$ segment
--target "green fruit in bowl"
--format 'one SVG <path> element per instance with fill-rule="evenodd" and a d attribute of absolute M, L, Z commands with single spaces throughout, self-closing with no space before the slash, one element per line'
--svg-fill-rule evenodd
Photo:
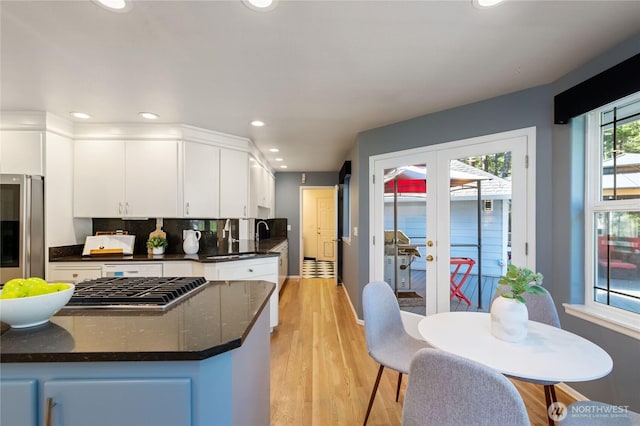
<path fill-rule="evenodd" d="M 2 288 L 2 295 L 4 296 L 6 292 L 9 292 L 16 295 L 13 297 L 22 297 L 26 296 L 25 286 L 26 280 L 21 278 L 18 278 L 7 281 Z"/>
<path fill-rule="evenodd" d="M 0 298 L 1 299 L 7 299 L 27 297 L 43 295 L 66 290 L 70 287 L 69 284 L 63 283 L 48 283 L 43 279 L 36 277 L 31 277 L 26 279 L 13 279 L 4 284 Z"/>

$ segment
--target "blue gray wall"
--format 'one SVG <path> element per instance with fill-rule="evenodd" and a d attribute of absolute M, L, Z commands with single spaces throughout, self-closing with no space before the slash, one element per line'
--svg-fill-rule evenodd
<path fill-rule="evenodd" d="M 305 172 L 305 184 L 302 183 L 302 172 L 279 172 L 275 174 L 275 203 L 276 207 L 275 212 L 275 217 L 280 218 L 286 218 L 291 229 L 287 235 L 289 246 L 289 276 L 295 276 L 300 275 L 299 265 L 300 261 L 300 187 L 327 186 L 333 186 L 338 184 L 339 176 L 337 171 L 335 172 Z"/>
<path fill-rule="evenodd" d="M 370 243 L 369 226 L 369 156 L 448 142 L 534 126 L 537 128 L 537 197 L 538 205 L 550 205 L 551 195 L 548 190 L 551 185 L 551 139 L 552 93 L 550 85 L 545 85 L 413 119 L 387 126 L 362 132 L 358 137 L 356 149 L 358 162 L 357 179 L 360 184 L 354 203 L 359 204 L 358 215 L 354 220 L 354 226 L 359 226 L 359 236 L 352 240 L 351 250 L 355 250 L 358 255 L 359 263 L 345 266 L 345 271 L 355 282 L 345 282 L 350 298 L 359 317 L 362 318 L 361 297 L 362 289 L 369 279 L 369 260 L 368 256 Z M 551 212 L 547 209 L 541 209 L 536 218 L 538 233 L 537 269 L 546 276 L 551 276 L 550 232 Z M 357 268 L 357 271 L 347 271 L 347 268 Z M 545 281 L 551 287 L 553 283 Z"/>
<path fill-rule="evenodd" d="M 557 284 L 553 287 L 553 295 L 556 301 L 579 303 L 584 302 L 584 223 L 583 218 L 584 168 L 583 164 L 584 152 L 583 122 L 573 119 L 571 124 L 554 126 L 552 151 L 554 180 L 552 206 L 552 244 L 553 250 L 552 275 Z M 613 357 L 613 372 L 606 377 L 596 381 L 570 384 L 577 390 L 590 398 L 621 405 L 629 405 L 632 410 L 640 412 L 640 341 L 564 313 L 564 309 L 559 309 L 560 317 L 563 327 L 592 341 L 604 348 Z M 607 53 L 565 76 L 552 85 L 555 95 L 583 81 L 640 52 L 640 33 Z"/>
<path fill-rule="evenodd" d="M 369 278 L 369 156 L 534 126 L 537 132 L 536 154 L 537 158 L 536 183 L 537 210 L 536 215 L 536 267 L 545 277 L 545 286 L 550 289 L 558 305 L 563 327 L 596 342 L 611 355 L 614 361 L 614 370 L 606 377 L 596 381 L 570 384 L 577 390 L 592 399 L 627 406 L 636 411 L 640 411 L 640 369 L 638 365 L 640 342 L 615 332 L 565 314 L 560 303 L 569 301 L 577 303 L 584 299 L 583 265 L 584 251 L 582 223 L 582 196 L 583 184 L 581 158 L 582 146 L 572 138 L 571 125 L 553 125 L 553 96 L 582 81 L 640 52 L 640 34 L 554 83 L 427 115 L 391 125 L 362 132 L 357 139 L 356 145 L 346 160 L 352 160 L 352 226 L 359 228 L 358 236 L 352 236 L 351 245 L 345 245 L 344 284 L 359 318 L 362 318 L 361 293 Z"/>

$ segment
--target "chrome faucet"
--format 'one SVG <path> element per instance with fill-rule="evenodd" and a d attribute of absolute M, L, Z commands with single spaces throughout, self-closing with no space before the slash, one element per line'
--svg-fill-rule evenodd
<path fill-rule="evenodd" d="M 259 241 L 259 232 L 260 224 L 264 224 L 265 227 L 267 231 L 269 231 L 269 227 L 267 223 L 263 220 L 261 220 L 256 224 L 255 239 L 257 241 Z"/>

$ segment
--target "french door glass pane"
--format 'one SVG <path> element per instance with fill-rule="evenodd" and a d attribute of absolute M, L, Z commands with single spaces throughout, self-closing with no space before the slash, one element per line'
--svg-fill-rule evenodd
<path fill-rule="evenodd" d="M 425 314 L 426 306 L 426 267 L 425 256 L 427 219 L 426 214 L 427 169 L 424 163 L 399 167 L 384 170 L 384 279 L 393 289 L 397 297 L 402 310 Z"/>
<path fill-rule="evenodd" d="M 488 311 L 499 277 L 505 272 L 506 264 L 510 261 L 511 209 L 512 190 L 511 179 L 512 175 L 511 152 L 501 152 L 450 161 L 450 311 Z"/>

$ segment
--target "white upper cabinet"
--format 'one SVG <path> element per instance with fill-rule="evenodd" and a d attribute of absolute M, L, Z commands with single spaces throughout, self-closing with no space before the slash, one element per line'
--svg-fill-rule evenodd
<path fill-rule="evenodd" d="M 79 217 L 178 217 L 178 142 L 169 140 L 120 141 L 102 140 L 80 140 L 75 142 L 74 155 L 74 216 Z"/>
<path fill-rule="evenodd" d="M 183 172 L 184 176 L 183 187 L 183 216 L 197 218 L 218 218 L 220 211 L 220 147 L 193 142 L 184 142 L 184 161 Z"/>
<path fill-rule="evenodd" d="M 274 187 L 274 179 L 270 172 L 253 159 L 250 162 L 250 217 L 259 218 L 266 218 L 273 217 L 274 209 L 273 203 Z"/>
<path fill-rule="evenodd" d="M 125 156 L 124 141 L 118 141 L 90 140 L 92 141 L 76 141 L 74 145 L 74 183 L 73 200 L 75 217 L 124 217 L 125 187 Z"/>
<path fill-rule="evenodd" d="M 0 173 L 9 174 L 43 175 L 43 156 L 42 151 L 43 134 L 39 131 L 14 131 L 4 130 L 0 132 Z"/>
<path fill-rule="evenodd" d="M 179 216 L 178 199 L 178 151 L 179 145 L 178 141 L 165 140 L 130 141 L 125 144 L 126 166 L 125 174 L 126 180 L 125 192 L 126 196 L 126 215 L 130 217 L 175 217 Z"/>
<path fill-rule="evenodd" d="M 232 150 L 223 148 L 220 152 L 220 218 L 245 218 L 249 217 L 248 206 L 249 178 L 249 161 L 247 152 Z"/>

